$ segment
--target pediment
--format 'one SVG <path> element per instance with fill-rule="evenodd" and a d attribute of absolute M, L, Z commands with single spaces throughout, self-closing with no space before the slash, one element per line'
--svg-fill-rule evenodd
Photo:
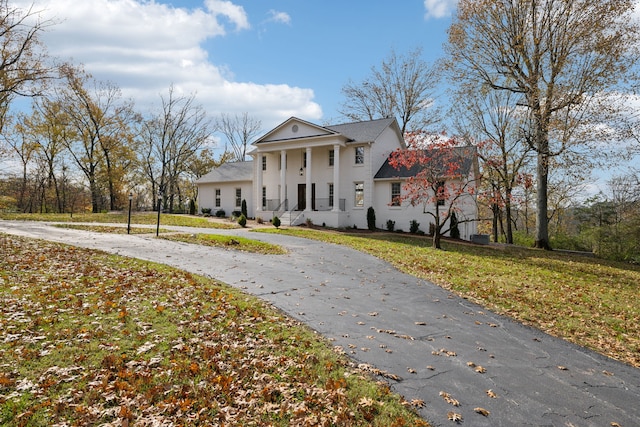
<path fill-rule="evenodd" d="M 291 117 L 256 141 L 254 144 L 259 144 L 271 142 L 279 142 L 306 138 L 327 136 L 339 134 L 336 132 L 331 130 L 294 117 Z"/>

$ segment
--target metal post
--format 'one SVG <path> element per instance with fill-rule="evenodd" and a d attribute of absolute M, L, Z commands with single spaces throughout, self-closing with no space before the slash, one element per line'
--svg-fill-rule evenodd
<path fill-rule="evenodd" d="M 128 197 L 129 201 L 128 221 L 127 230 L 127 234 L 130 234 L 131 228 L 131 216 L 132 202 L 133 196 L 132 192 L 130 192 Z"/>
<path fill-rule="evenodd" d="M 159 190 L 158 195 L 158 203 L 157 207 L 158 211 L 157 216 L 157 222 L 156 235 L 158 238 L 159 234 L 160 216 L 161 209 L 162 195 L 162 194 Z"/>

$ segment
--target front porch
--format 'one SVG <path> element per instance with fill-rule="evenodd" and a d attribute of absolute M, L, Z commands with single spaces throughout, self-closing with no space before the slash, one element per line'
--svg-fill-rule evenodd
<path fill-rule="evenodd" d="M 345 222 L 350 216 L 346 211 L 346 199 L 339 199 L 337 208 L 333 203 L 333 200 L 329 198 L 316 198 L 314 197 L 310 199 L 311 208 L 306 210 L 306 198 L 302 198 L 302 203 L 294 204 L 287 199 L 282 202 L 278 199 L 269 199 L 264 201 L 263 209 L 256 212 L 256 217 L 261 217 L 264 221 L 268 221 L 276 216 L 280 219 L 283 225 L 299 225 L 309 220 L 318 225 L 323 225 L 336 228 L 343 227 Z"/>

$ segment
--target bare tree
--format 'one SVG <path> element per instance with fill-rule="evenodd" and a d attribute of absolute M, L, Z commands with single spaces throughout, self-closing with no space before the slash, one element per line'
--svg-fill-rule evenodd
<path fill-rule="evenodd" d="M 349 82 L 342 88 L 342 92 L 346 99 L 340 110 L 341 114 L 351 120 L 371 120 L 390 117 L 399 118 L 402 134 L 408 131 L 415 131 L 428 129 L 439 121 L 438 111 L 434 105 L 436 89 L 439 82 L 439 70 L 437 66 L 429 64 L 421 59 L 422 49 L 417 48 L 405 55 L 397 55 L 393 49 L 390 54 L 382 63 L 380 68 L 372 67 L 370 76 L 360 83 Z"/>
<path fill-rule="evenodd" d="M 517 96 L 510 92 L 487 91 L 473 86 L 461 88 L 455 99 L 452 116 L 456 118 L 455 123 L 462 134 L 472 143 L 478 147 L 478 156 L 483 165 L 484 199 L 489 202 L 493 216 L 493 227 L 494 241 L 498 241 L 498 226 L 502 230 L 507 243 L 513 244 L 513 222 L 512 207 L 514 188 L 522 181 L 524 169 L 530 159 L 532 149 L 524 142 L 522 130 L 525 113 L 522 108 L 517 106 Z M 501 218 L 504 209 L 504 224 Z"/>
<path fill-rule="evenodd" d="M 51 69 L 46 66 L 46 53 L 40 42 L 38 37 L 45 29 L 54 23 L 49 20 L 40 20 L 39 12 L 34 10 L 32 6 L 25 10 L 15 8 L 6 0 L 0 0 L 0 129 L 0 133 L 3 129 L 6 115 L 10 104 L 16 96 L 35 96 L 41 93 L 37 84 L 51 77 Z"/>
<path fill-rule="evenodd" d="M 66 128 L 63 137 L 69 152 L 88 180 L 92 199 L 92 209 L 95 214 L 102 207 L 103 187 L 108 191 L 108 208 L 113 210 L 118 208 L 118 199 L 123 200 L 122 187 L 122 178 L 127 165 L 133 157 L 132 136 L 129 127 L 135 117 L 131 103 L 120 99 L 120 90 L 114 84 L 96 81 L 79 67 L 65 65 L 60 68 L 65 85 L 57 90 L 55 103 L 51 103 L 50 113 L 59 115 L 58 120 L 63 122 Z M 56 102 L 60 105 L 59 111 L 53 108 Z"/>
<path fill-rule="evenodd" d="M 632 72 L 638 56 L 638 24 L 633 15 L 635 4 L 634 0 L 459 0 L 457 18 L 450 28 L 447 50 L 450 58 L 449 63 L 456 82 L 474 81 L 487 89 L 511 92 L 520 96 L 519 103 L 527 109 L 529 121 L 525 132 L 526 141 L 537 155 L 537 207 L 535 247 L 550 249 L 549 240 L 547 199 L 550 159 L 566 152 L 576 145 L 593 138 L 598 128 L 590 125 L 597 121 L 614 118 L 623 104 L 617 95 L 624 94 L 623 85 L 627 79 L 636 80 Z"/>
<path fill-rule="evenodd" d="M 223 113 L 219 117 L 216 122 L 216 127 L 218 131 L 224 135 L 229 145 L 231 145 L 231 150 L 228 150 L 232 152 L 234 161 L 246 161 L 246 156 L 247 146 L 260 134 L 262 125 L 260 120 L 251 117 L 245 112 L 239 115 L 237 114 L 233 116 Z M 225 145 L 225 151 L 227 151 L 226 144 Z"/>
<path fill-rule="evenodd" d="M 211 141 L 213 126 L 203 107 L 195 103 L 195 95 L 181 96 L 175 93 L 173 85 L 169 87 L 168 97 L 161 96 L 162 105 L 160 111 L 154 114 L 143 123 L 142 136 L 144 149 L 142 153 L 145 174 L 150 181 L 153 194 L 161 193 L 166 206 L 173 211 L 175 195 L 179 203 L 183 202 L 180 183 L 181 176 L 188 173 L 192 161 Z"/>

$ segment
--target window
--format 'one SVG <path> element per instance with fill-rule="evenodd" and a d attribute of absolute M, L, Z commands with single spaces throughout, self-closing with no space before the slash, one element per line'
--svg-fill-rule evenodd
<path fill-rule="evenodd" d="M 221 207 L 221 189 L 217 188 L 216 190 L 215 188 L 215 207 L 217 208 Z"/>
<path fill-rule="evenodd" d="M 263 155 L 262 158 L 262 171 L 266 171 L 267 169 L 267 160 L 266 156 Z"/>
<path fill-rule="evenodd" d="M 400 198 L 401 194 L 401 183 L 399 182 L 394 182 L 392 183 L 391 184 L 391 206 L 400 206 L 401 204 Z"/>
<path fill-rule="evenodd" d="M 266 193 L 266 186 L 263 186 L 262 189 L 262 208 L 263 210 L 266 209 L 267 202 Z"/>
<path fill-rule="evenodd" d="M 354 205 L 357 207 L 364 207 L 364 183 L 360 182 L 359 183 L 355 183 L 355 198 Z"/>
<path fill-rule="evenodd" d="M 335 156 L 335 150 L 331 149 L 330 151 L 329 149 L 329 166 L 334 166 Z"/>
<path fill-rule="evenodd" d="M 437 201 L 437 205 L 440 206 L 444 206 L 445 204 L 446 195 L 445 182 L 440 180 L 437 184 L 437 195 L 436 193 Z"/>
<path fill-rule="evenodd" d="M 355 164 L 364 164 L 364 147 L 362 146 L 358 147 L 355 147 Z"/>
<path fill-rule="evenodd" d="M 241 207 L 242 201 L 242 193 L 241 188 L 236 188 L 235 191 L 235 206 L 237 207 Z"/>
<path fill-rule="evenodd" d="M 329 183 L 328 185 L 329 193 L 329 206 L 332 207 L 334 206 L 334 185 L 333 183 Z"/>

